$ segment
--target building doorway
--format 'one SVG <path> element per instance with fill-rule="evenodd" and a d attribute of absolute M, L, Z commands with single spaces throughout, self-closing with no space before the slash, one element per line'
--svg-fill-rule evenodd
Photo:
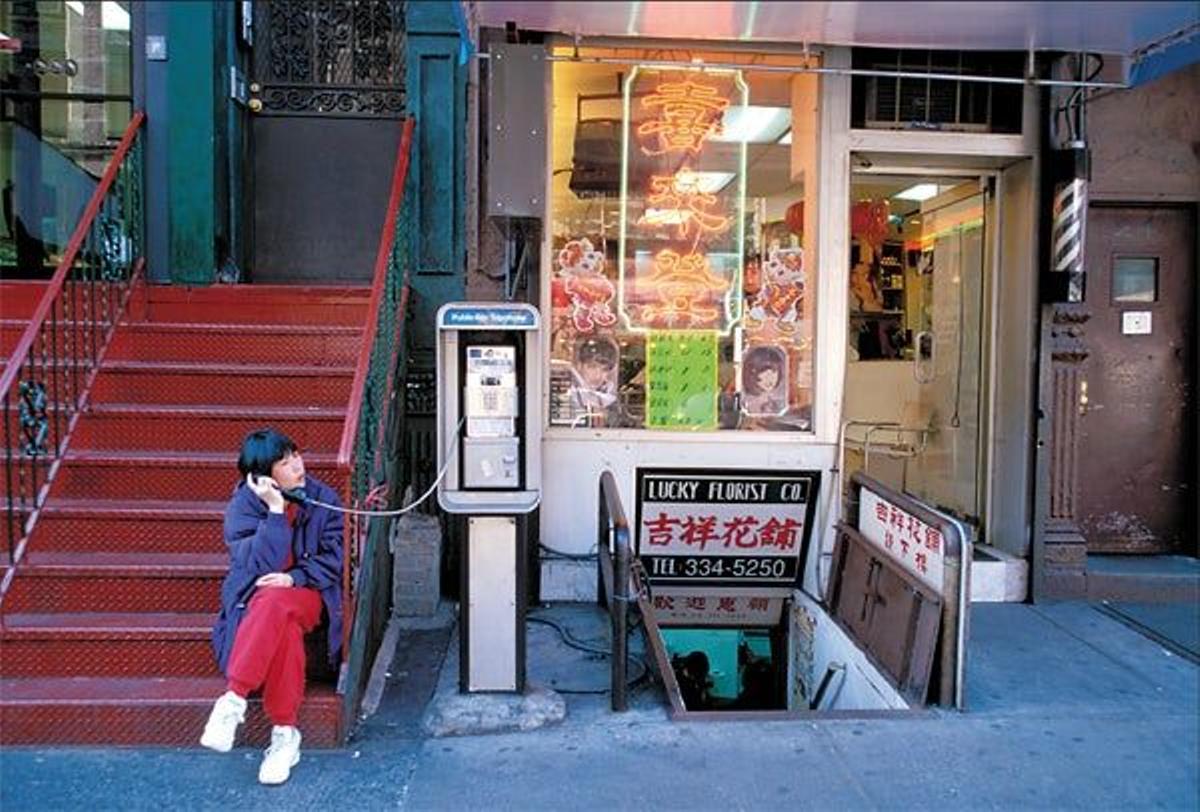
<path fill-rule="evenodd" d="M 981 536 L 986 502 L 984 412 L 987 372 L 984 357 L 988 321 L 985 306 L 993 243 L 988 226 L 993 197 L 986 177 L 967 173 L 879 174 L 862 172 L 851 176 L 848 348 L 845 394 L 846 480 L 852 470 L 863 469 L 876 478 L 960 518 Z"/>
<path fill-rule="evenodd" d="M 355 0 L 345 3 L 253 3 L 249 42 L 251 48 L 249 94 L 251 115 L 248 160 L 251 279 L 256 282 L 369 283 L 388 200 L 391 177 L 405 109 L 405 4 L 397 0 Z"/>
<path fill-rule="evenodd" d="M 1196 553 L 1196 524 L 1196 214 L 1194 208 L 1095 204 L 1089 212 L 1087 240 L 1089 321 L 1086 328 L 1090 349 L 1080 393 L 1080 524 L 1090 553 Z"/>

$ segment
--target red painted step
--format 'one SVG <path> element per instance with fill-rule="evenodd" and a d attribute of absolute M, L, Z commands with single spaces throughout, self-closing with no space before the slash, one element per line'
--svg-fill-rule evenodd
<path fill-rule="evenodd" d="M 219 364 L 235 363 L 328 366 L 352 366 L 356 364 L 363 337 L 362 328 L 341 326 L 280 325 L 251 326 L 226 324 L 180 324 L 137 323 L 122 326 L 116 333 L 106 355 L 107 360 L 173 361 L 206 361 Z"/>
<path fill-rule="evenodd" d="M 346 410 L 333 408 L 206 407 L 123 404 L 97 404 L 80 420 L 70 446 L 78 450 L 125 450 L 226 451 L 239 448 L 246 434 L 255 429 L 271 426 L 289 435 L 303 451 L 333 453 L 339 448 Z"/>
<path fill-rule="evenodd" d="M 193 452 L 185 454 L 155 451 L 78 451 L 68 453 L 56 477 L 50 496 L 75 500 L 94 499 L 119 501 L 134 506 L 141 500 L 162 500 L 170 502 L 219 501 L 228 499 L 240 477 L 236 468 L 237 451 L 210 453 Z M 312 453 L 303 455 L 307 472 L 341 493 L 347 477 L 337 469 L 335 454 Z"/>
<path fill-rule="evenodd" d="M 123 678 L 73 677 L 27 679 L 0 679 L 0 745 L 146 745 L 196 747 L 213 702 L 224 690 L 223 678 L 183 678 L 130 677 Z M 337 748 L 341 737 L 341 697 L 328 685 L 309 684 L 297 724 L 303 732 L 305 749 Z M 260 701 L 252 698 L 245 723 L 239 730 L 236 747 L 262 747 L 270 740 L 270 722 L 264 717 Z"/>
<path fill-rule="evenodd" d="M 217 611 L 220 604 L 219 592 L 221 580 L 227 570 L 227 556 L 219 554 L 38 553 L 31 543 L 31 551 L 21 563 L 3 602 L 4 613 L 46 613 L 64 610 L 118 612 L 169 612 L 200 613 Z"/>
<path fill-rule="evenodd" d="M 287 432 L 302 446 L 310 472 L 340 490 L 344 484 L 335 464 L 370 297 L 366 289 L 227 286 L 198 289 L 151 286 L 137 291 L 113 341 L 20 566 L 0 607 L 0 744 L 156 744 L 194 746 L 213 702 L 224 686 L 212 659 L 209 634 L 228 560 L 221 537 L 224 507 L 236 480 L 235 453 L 247 431 L 270 425 Z M 312 683 L 300 718 L 307 746 L 336 746 L 344 730 L 340 698 L 320 680 Z M 269 727 L 255 702 L 249 722 L 250 744 L 263 744 Z"/>
<path fill-rule="evenodd" d="M 44 507 L 29 544 L 30 550 L 39 553 L 124 553 L 140 556 L 167 553 L 201 553 L 217 556 L 226 552 L 222 536 L 223 513 L 227 502 L 196 502 L 133 500 L 102 501 L 96 500 L 73 501 L 55 497 Z M 87 607 L 65 607 L 59 609 L 81 611 Z"/>
<path fill-rule="evenodd" d="M 244 285 L 197 288 L 150 285 L 131 299 L 129 317 L 131 321 L 266 324 L 310 324 L 360 326 L 366 323 L 371 289 L 364 287 Z"/>
<path fill-rule="evenodd" d="M 152 362 L 119 360 L 105 363 L 92 390 L 92 402 L 141 403 L 150 404 L 275 405 L 347 407 L 353 380 L 354 367 L 320 367 L 273 364 L 222 364 L 187 362 Z"/>
<path fill-rule="evenodd" d="M 27 319 L 2 319 L 0 323 L 0 358 L 7 359 L 24 333 L 29 323 Z"/>
<path fill-rule="evenodd" d="M 47 283 L 43 281 L 10 280 L 0 282 L 0 319 L 29 319 L 45 294 Z"/>
<path fill-rule="evenodd" d="M 48 614 L 7 614 L 0 632 L 4 654 L 0 662 L 0 677 L 119 677 L 133 674 L 158 677 L 177 676 L 220 677 L 210 644 L 214 615 L 189 613 L 82 613 L 64 612 Z"/>

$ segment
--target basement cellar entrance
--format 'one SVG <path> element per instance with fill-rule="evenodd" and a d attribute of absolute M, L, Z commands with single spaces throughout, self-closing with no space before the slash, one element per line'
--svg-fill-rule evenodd
<path fill-rule="evenodd" d="M 644 634 L 647 665 L 662 683 L 674 719 L 737 718 L 756 715 L 810 717 L 814 715 L 917 711 L 930 703 L 962 709 L 965 705 L 963 674 L 968 625 L 969 538 L 962 522 L 859 472 L 849 479 L 844 519 L 837 522 L 831 550 L 804 545 L 800 587 L 754 595 L 718 584 L 684 594 L 670 588 L 673 575 L 689 567 L 691 562 L 667 566 L 648 551 L 645 531 L 669 512 L 639 518 L 641 554 L 634 556 L 630 531 L 610 472 L 601 479 L 599 561 L 602 602 L 613 620 L 613 706 L 624 708 L 629 628 Z M 710 556 L 698 563 L 718 575 L 740 564 L 741 558 Z M 767 476 L 751 475 L 746 484 L 770 488 Z M 614 592 L 615 583 L 629 586 Z"/>

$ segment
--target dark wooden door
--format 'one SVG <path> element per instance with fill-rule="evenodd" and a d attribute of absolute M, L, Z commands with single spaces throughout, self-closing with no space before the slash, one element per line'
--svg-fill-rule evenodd
<path fill-rule="evenodd" d="M 1090 552 L 1195 553 L 1194 529 L 1197 494 L 1195 477 L 1196 385 L 1195 373 L 1196 321 L 1195 209 L 1180 207 L 1092 206 L 1087 227 L 1088 286 L 1087 302 L 1093 315 L 1086 329 L 1090 352 L 1081 386 L 1079 460 L 1081 524 Z"/>
<path fill-rule="evenodd" d="M 252 124 L 253 244 L 251 278 L 255 282 L 344 284 L 369 282 L 386 209 L 391 179 L 405 108 L 405 4 L 399 0 L 344 0 L 340 2 L 254 2 L 253 7 L 253 68 L 250 87 L 252 109 L 257 107 Z"/>

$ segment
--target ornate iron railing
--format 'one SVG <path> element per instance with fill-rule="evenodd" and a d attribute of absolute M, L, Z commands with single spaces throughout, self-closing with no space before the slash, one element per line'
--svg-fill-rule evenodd
<path fill-rule="evenodd" d="M 344 500 L 348 506 L 377 508 L 392 506 L 403 493 L 407 468 L 401 464 L 405 399 L 398 383 L 404 380 L 408 355 L 406 351 L 413 220 L 411 206 L 405 203 L 414 120 L 405 120 L 393 173 L 389 205 L 377 253 L 366 331 L 356 368 L 337 462 L 346 482 Z M 338 684 L 345 698 L 343 720 L 353 720 L 368 665 L 367 660 L 380 639 L 387 619 L 388 602 L 381 590 L 390 589 L 390 557 L 387 544 L 392 518 L 348 516 L 345 527 L 343 671 Z"/>
<path fill-rule="evenodd" d="M 11 564 L 19 562 L 80 413 L 85 407 L 97 369 L 144 264 L 144 208 L 141 129 L 146 115 L 138 111 L 129 123 L 71 237 L 42 298 L 0 376 L 0 408 L 3 414 L 5 512 L 3 524 Z"/>

